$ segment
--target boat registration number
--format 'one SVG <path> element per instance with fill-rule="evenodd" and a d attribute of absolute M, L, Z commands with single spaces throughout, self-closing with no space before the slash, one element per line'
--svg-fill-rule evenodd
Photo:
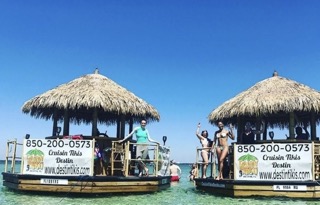
<path fill-rule="evenodd" d="M 59 179 L 45 178 L 41 178 L 40 183 L 43 184 L 53 184 L 62 185 L 66 185 L 68 184 L 68 180 L 66 179 Z"/>
<path fill-rule="evenodd" d="M 305 185 L 273 185 L 273 190 L 276 191 L 307 191 L 307 186 Z"/>

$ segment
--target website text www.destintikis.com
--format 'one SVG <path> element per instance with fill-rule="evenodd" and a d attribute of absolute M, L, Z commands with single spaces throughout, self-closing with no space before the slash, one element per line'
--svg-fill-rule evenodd
<path fill-rule="evenodd" d="M 71 174 L 80 175 L 88 175 L 90 172 L 90 168 L 88 167 L 78 167 L 73 165 L 71 166 L 67 166 L 49 167 L 45 167 L 44 170 L 45 174 L 63 175 Z"/>
<path fill-rule="evenodd" d="M 280 179 L 285 180 L 299 180 L 310 179 L 311 173 L 308 171 L 296 171 L 293 169 L 289 169 L 291 170 L 276 170 L 272 172 L 260 172 L 259 175 L 260 179 L 272 179 L 276 180 Z"/>

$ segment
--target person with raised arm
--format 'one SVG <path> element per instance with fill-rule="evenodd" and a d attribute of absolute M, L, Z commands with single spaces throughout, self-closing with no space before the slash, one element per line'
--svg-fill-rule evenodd
<path fill-rule="evenodd" d="M 200 129 L 201 125 L 202 124 L 198 123 L 196 131 L 196 135 L 200 141 L 200 142 L 202 146 L 201 155 L 203 161 L 202 170 L 202 178 L 206 178 L 206 174 L 209 158 L 210 144 L 210 140 L 208 138 L 208 132 L 207 130 L 203 130 L 200 135 Z"/>

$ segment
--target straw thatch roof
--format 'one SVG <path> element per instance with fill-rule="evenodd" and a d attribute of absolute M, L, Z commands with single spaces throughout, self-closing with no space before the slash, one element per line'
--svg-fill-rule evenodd
<path fill-rule="evenodd" d="M 160 117 L 159 114 L 155 108 L 140 98 L 101 74 L 99 74 L 97 70 L 94 74 L 89 74 L 71 81 L 69 83 L 63 84 L 42 94 L 36 96 L 24 103 L 22 110 L 25 113 L 37 118 L 54 119 L 54 113 L 59 121 L 63 120 L 65 110 L 68 110 L 68 115 L 71 122 L 80 123 L 88 123 L 92 122 L 94 109 L 97 111 L 98 122 L 102 123 L 113 124 L 119 119 L 119 116 L 125 116 L 125 121 L 133 120 L 133 122 L 137 122 L 144 118 L 150 121 L 159 121 Z"/>
<path fill-rule="evenodd" d="M 317 122 L 320 118 L 320 93 L 317 91 L 307 86 L 286 78 L 278 76 L 276 72 L 275 72 L 273 77 L 264 80 L 259 82 L 247 90 L 242 92 L 213 110 L 208 117 L 210 123 L 214 123 L 218 121 L 222 121 L 237 124 L 240 118 L 247 121 L 254 121 L 257 119 L 266 119 L 269 127 L 287 127 L 289 122 L 288 113 L 294 113 L 295 119 L 302 123 L 310 123 L 310 114 L 313 113 Z"/>

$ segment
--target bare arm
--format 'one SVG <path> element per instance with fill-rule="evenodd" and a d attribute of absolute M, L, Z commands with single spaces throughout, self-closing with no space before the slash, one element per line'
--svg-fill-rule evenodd
<path fill-rule="evenodd" d="M 229 136 L 233 141 L 235 138 L 233 130 L 233 127 L 231 123 L 229 126 L 230 130 L 229 131 Z"/>
<path fill-rule="evenodd" d="M 196 132 L 196 136 L 200 139 L 198 140 L 202 140 L 203 138 L 200 134 L 200 126 L 201 126 L 199 122 L 198 124 Z"/>
<path fill-rule="evenodd" d="M 211 149 L 214 149 L 216 143 L 217 137 L 217 132 L 215 132 L 214 135 L 213 141 Z"/>
<path fill-rule="evenodd" d="M 148 130 L 146 130 L 148 139 L 149 141 L 155 143 L 160 144 L 160 143 L 152 139 L 151 138 L 149 134 Z"/>
<path fill-rule="evenodd" d="M 132 129 L 134 130 L 130 133 L 123 139 L 119 141 L 121 143 L 126 140 L 133 135 L 138 128 L 134 128 L 136 129 Z"/>

